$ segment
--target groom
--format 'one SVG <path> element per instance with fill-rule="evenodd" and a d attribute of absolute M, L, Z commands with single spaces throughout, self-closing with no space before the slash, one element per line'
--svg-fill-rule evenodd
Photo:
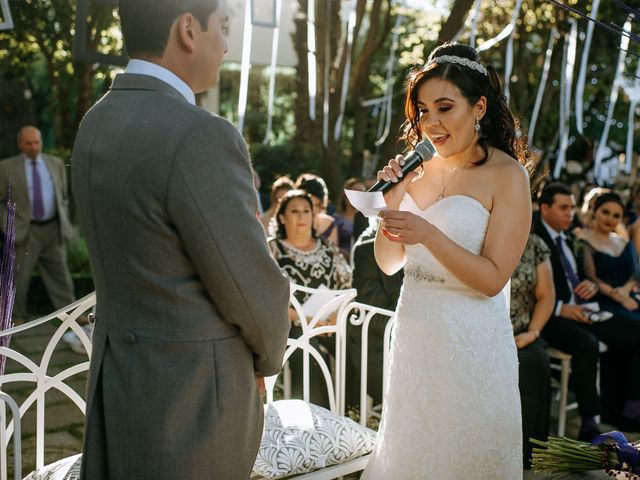
<path fill-rule="evenodd" d="M 72 157 L 73 187 L 80 223 L 87 240 L 97 295 L 97 311 L 89 379 L 82 479 L 248 479 L 262 433 L 263 412 L 259 389 L 263 376 L 275 374 L 280 368 L 289 328 L 287 311 L 289 284 L 269 254 L 263 232 L 256 218 L 257 204 L 247 149 L 238 131 L 226 121 L 195 106 L 194 94 L 212 87 L 227 48 L 224 33 L 227 14 L 225 0 L 119 0 L 123 37 L 131 60 L 124 74 L 117 76 L 110 90 L 82 120 Z"/>

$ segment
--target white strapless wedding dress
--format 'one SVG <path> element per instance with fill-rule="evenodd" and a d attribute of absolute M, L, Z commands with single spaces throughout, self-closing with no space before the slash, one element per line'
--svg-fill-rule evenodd
<path fill-rule="evenodd" d="M 504 292 L 490 298 L 466 286 L 450 274 L 423 246 L 408 246 L 404 283 L 399 301 L 391 349 L 388 382 L 385 390 L 382 417 L 376 448 L 362 478 L 367 480 L 424 479 L 451 480 L 517 480 L 522 478 L 521 410 L 518 383 L 517 353 Z M 400 208 L 424 217 L 456 243 L 476 254 L 482 251 L 490 213 L 475 199 L 461 195 L 446 197 L 423 212 L 407 194 Z"/>

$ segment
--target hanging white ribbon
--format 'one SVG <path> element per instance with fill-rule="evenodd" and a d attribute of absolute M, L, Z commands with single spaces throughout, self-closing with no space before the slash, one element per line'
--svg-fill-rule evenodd
<path fill-rule="evenodd" d="M 476 0 L 474 10 L 473 18 L 472 18 L 470 34 L 470 38 L 469 42 L 470 46 L 475 48 L 475 44 L 477 29 L 477 25 L 480 14 L 480 9 L 482 0 Z"/>
<path fill-rule="evenodd" d="M 487 50 L 491 48 L 498 43 L 511 35 L 515 28 L 516 22 L 519 15 L 520 9 L 522 4 L 522 0 L 517 0 L 516 4 L 512 13 L 511 22 L 496 36 L 488 40 L 478 47 L 476 51 L 481 52 Z"/>
<path fill-rule="evenodd" d="M 11 13 L 9 7 L 8 0 L 0 0 L 0 7 L 2 14 L 3 21 L 0 25 L 0 31 L 5 30 L 9 30 L 13 29 L 14 25 Z"/>
<path fill-rule="evenodd" d="M 309 116 L 312 121 L 316 119 L 317 80 L 316 61 L 315 9 L 315 0 L 308 0 L 307 23 L 307 40 L 308 50 L 307 54 L 308 70 L 308 83 L 309 105 Z"/>
<path fill-rule="evenodd" d="M 571 95 L 577 43 L 577 21 L 574 19 L 570 19 L 571 29 L 567 39 L 563 53 L 563 67 L 561 71 L 564 77 L 561 81 L 560 106 L 560 140 L 557 158 L 553 174 L 554 178 L 558 178 L 562 169 L 566 163 L 566 152 L 568 145 L 570 129 Z"/>
<path fill-rule="evenodd" d="M 545 58 L 535 102 L 531 120 L 529 124 L 528 140 L 530 148 L 532 146 L 538 117 L 548 78 L 555 40 L 560 36 L 554 25 L 550 33 Z"/>
<path fill-rule="evenodd" d="M 275 86 L 278 50 L 282 5 L 282 0 L 275 0 L 275 23 L 273 29 L 272 47 L 270 68 L 269 91 L 267 121 L 267 126 L 263 144 L 267 144 L 270 140 L 272 135 L 272 130 L 275 96 Z"/>
<path fill-rule="evenodd" d="M 635 78 L 624 83 L 624 88 L 630 103 L 627 124 L 627 133 L 625 155 L 625 164 L 624 169 L 627 174 L 631 174 L 632 166 L 633 149 L 635 114 L 636 108 L 640 100 L 640 60 L 638 60 L 635 74 Z"/>
<path fill-rule="evenodd" d="M 334 140 L 339 140 L 343 122 L 349 86 L 350 73 L 352 62 L 352 51 L 354 31 L 356 20 L 356 7 L 355 0 L 351 0 L 347 16 L 346 35 L 346 47 L 345 56 L 346 54 L 345 68 L 343 73 L 339 115 L 336 121 L 334 132 Z"/>
<path fill-rule="evenodd" d="M 597 182 L 601 179 L 601 166 L 607 144 L 609 132 L 614 110 L 618 95 L 619 88 L 622 83 L 623 74 L 625 65 L 626 53 L 628 49 L 629 41 L 629 35 L 621 35 L 620 50 L 613 85 L 609 101 L 609 106 L 601 138 L 596 151 L 594 167 L 594 175 Z M 629 15 L 624 25 L 624 30 L 631 31 L 631 15 Z"/>
<path fill-rule="evenodd" d="M 385 122 L 384 132 L 378 138 L 375 143 L 376 146 L 382 145 L 386 140 L 390 132 L 392 117 L 393 87 L 394 82 L 393 75 L 394 68 L 396 61 L 396 52 L 398 45 L 399 27 L 404 18 L 400 13 L 396 18 L 396 21 L 393 30 L 392 45 L 387 63 L 386 86 L 385 99 L 386 97 L 386 103 L 385 107 L 381 113 L 384 114 Z"/>
<path fill-rule="evenodd" d="M 323 144 L 327 149 L 329 142 L 329 127 L 330 93 L 330 77 L 331 55 L 331 11 L 332 2 L 326 2 L 325 11 L 326 12 L 325 19 L 325 56 L 323 82 Z"/>
<path fill-rule="evenodd" d="M 510 33 L 505 55 L 505 66 L 504 89 L 504 94 L 508 102 L 510 98 L 510 87 L 511 75 L 513 68 L 513 47 L 514 37 L 513 32 L 515 28 L 522 4 L 522 0 L 517 0 L 516 5 L 512 14 L 511 24 L 512 28 Z"/>
<path fill-rule="evenodd" d="M 238 130 L 242 133 L 243 130 L 247 104 L 249 76 L 251 65 L 250 61 L 252 37 L 252 12 L 250 0 L 245 0 L 245 11 L 241 68 L 241 74 L 239 91 L 238 110 Z"/>
<path fill-rule="evenodd" d="M 580 69 L 576 86 L 576 107 L 575 111 L 576 115 L 576 123 L 577 131 L 583 136 L 583 122 L 584 100 L 584 90 L 586 81 L 589 52 L 595 25 L 595 21 L 588 22 L 586 36 L 581 59 Z M 589 17 L 595 20 L 598 12 L 600 0 L 593 0 L 591 11 Z"/>

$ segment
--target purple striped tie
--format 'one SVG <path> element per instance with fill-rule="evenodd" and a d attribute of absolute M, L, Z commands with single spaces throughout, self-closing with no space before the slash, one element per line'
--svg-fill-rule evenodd
<path fill-rule="evenodd" d="M 561 235 L 556 236 L 556 243 L 558 247 L 562 264 L 564 268 L 566 277 L 574 290 L 580 282 L 578 277 L 564 251 L 563 244 L 563 239 Z"/>
<path fill-rule="evenodd" d="M 38 221 L 43 219 L 44 214 L 44 207 L 43 203 L 41 182 L 37 166 L 36 160 L 32 160 L 32 176 L 33 198 L 33 202 L 32 211 L 34 220 Z"/>

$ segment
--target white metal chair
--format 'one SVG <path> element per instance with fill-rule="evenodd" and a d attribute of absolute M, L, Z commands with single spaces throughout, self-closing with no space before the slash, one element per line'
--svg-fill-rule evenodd
<path fill-rule="evenodd" d="M 310 393 L 311 357 L 319 364 L 329 396 L 329 410 L 338 415 L 344 415 L 344 355 L 347 347 L 344 339 L 346 312 L 356 295 L 356 289 L 338 290 L 321 290 L 306 287 L 291 283 L 290 305 L 295 311 L 303 333 L 297 338 L 289 338 L 283 361 L 284 367 L 281 374 L 265 378 L 266 392 L 266 403 L 274 402 L 274 389 L 279 376 L 283 376 L 285 399 L 291 398 L 290 390 L 291 374 L 287 367 L 287 362 L 296 351 L 301 350 L 303 354 L 303 401 L 310 402 Z M 296 480 L 307 480 L 332 479 L 363 470 L 369 459 L 368 455 L 341 464 L 329 466 L 304 474 L 296 476 Z M 313 338 L 327 334 L 336 336 L 336 349 L 333 353 L 335 361 L 334 365 L 328 365 L 322 354 L 311 342 Z M 297 298 L 296 293 L 326 296 L 326 301 L 320 310 L 310 317 L 305 312 L 305 307 Z M 330 312 L 336 316 L 336 324 L 325 325 L 322 321 Z"/>
<path fill-rule="evenodd" d="M 361 354 L 360 386 L 359 390 L 360 394 L 359 408 L 361 425 L 365 427 L 370 414 L 369 410 L 371 406 L 367 396 L 368 371 L 369 363 L 368 359 L 369 327 L 372 319 L 376 314 L 386 318 L 386 324 L 383 337 L 383 366 L 382 391 L 386 389 L 390 345 L 392 329 L 395 321 L 395 312 L 358 302 L 350 302 L 343 311 L 338 323 L 345 329 L 340 337 L 344 340 L 341 346 L 345 351 L 341 358 L 346 358 L 346 334 L 347 322 L 360 327 L 361 349 Z M 340 387 L 341 392 L 346 392 L 345 378 L 346 374 L 342 373 L 340 377 L 343 382 Z M 344 402 L 341 406 L 341 411 L 344 412 L 345 407 Z M 346 369 L 346 362 L 342 367 Z"/>
<path fill-rule="evenodd" d="M 47 316 L 1 332 L 0 337 L 11 335 L 17 338 L 21 333 L 49 322 L 58 320 L 62 322 L 49 341 L 38 364 L 11 348 L 0 347 L 0 355 L 4 355 L 11 361 L 20 365 L 24 370 L 13 373 L 6 373 L 0 377 L 0 480 L 7 480 L 8 476 L 7 450 L 12 439 L 14 450 L 14 479 L 22 479 L 21 421 L 29 409 L 35 404 L 36 414 L 36 426 L 35 437 L 36 451 L 35 458 L 36 468 L 41 468 L 44 464 L 45 436 L 45 397 L 53 390 L 57 390 L 66 396 L 85 415 L 85 400 L 65 382 L 73 377 L 87 371 L 89 366 L 88 358 L 52 376 L 49 374 L 51 360 L 55 350 L 65 333 L 70 329 L 77 334 L 85 348 L 89 358 L 91 353 L 91 340 L 77 322 L 78 318 L 92 309 L 95 304 L 95 294 L 93 293 Z M 18 403 L 9 393 L 2 390 L 14 382 L 30 382 L 34 384 L 34 390 L 22 403 Z M 8 420 L 6 405 L 11 412 L 11 421 Z"/>
<path fill-rule="evenodd" d="M 54 313 L 20 326 L 1 332 L 0 336 L 15 335 L 57 319 L 61 322 L 49 340 L 38 364 L 13 349 L 0 347 L 0 354 L 6 355 L 12 364 L 11 372 L 0 376 L 0 480 L 8 480 L 7 452 L 12 440 L 15 453 L 13 478 L 22 479 L 21 420 L 30 409 L 35 406 L 36 414 L 36 468 L 42 468 L 44 464 L 45 436 L 45 396 L 54 389 L 69 398 L 84 415 L 86 401 L 66 383 L 73 376 L 87 372 L 89 365 L 88 358 L 81 359 L 78 363 L 54 375 L 49 374 L 51 358 L 64 333 L 70 329 L 78 335 L 90 357 L 91 351 L 91 340 L 77 322 L 78 318 L 93 308 L 95 304 L 95 293 L 84 298 Z M 312 289 L 292 284 L 290 302 L 301 322 L 302 334 L 297 338 L 289 339 L 285 355 L 285 363 L 296 350 L 303 351 L 303 399 L 308 402 L 310 395 L 310 357 L 318 363 L 329 393 L 330 410 L 337 415 L 343 415 L 345 408 L 345 382 L 346 326 L 347 320 L 363 326 L 364 364 L 362 385 L 366 393 L 366 334 L 371 316 L 378 314 L 392 318 L 393 312 L 352 302 L 357 292 L 353 289 L 337 291 Z M 364 469 L 369 459 L 369 454 L 337 465 L 328 466 L 297 477 L 304 480 L 332 479 Z M 334 334 L 336 341 L 334 365 L 329 365 L 311 341 L 315 336 Z M 309 317 L 296 296 L 297 292 L 325 295 L 327 300 Z M 7 392 L 1 390 L 14 382 L 32 382 L 35 388 L 21 404 Z M 266 378 L 267 402 L 273 402 L 277 376 Z M 337 322 L 326 324 L 322 321 L 331 312 L 335 317 Z M 385 334 L 385 345 L 389 344 L 391 321 Z M 22 367 L 16 371 L 15 363 Z M 285 368 L 283 377 L 288 376 Z M 363 417 L 367 418 L 365 408 Z"/>
<path fill-rule="evenodd" d="M 570 365 L 572 356 L 564 352 L 550 347 L 547 351 L 551 359 L 559 360 L 559 365 L 552 363 L 551 368 L 555 369 L 560 371 L 560 379 L 559 381 L 552 377 L 552 388 L 557 388 L 559 397 L 558 412 L 558 427 L 557 425 L 558 436 L 561 437 L 565 435 L 566 421 L 567 410 L 577 409 L 577 401 L 567 405 L 568 399 L 568 386 L 571 369 Z"/>

